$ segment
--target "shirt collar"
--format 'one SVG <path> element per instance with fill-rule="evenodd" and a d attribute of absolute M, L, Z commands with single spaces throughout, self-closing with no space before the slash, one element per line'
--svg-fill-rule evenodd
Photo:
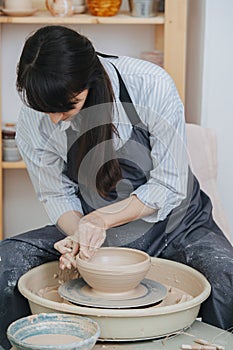
<path fill-rule="evenodd" d="M 61 121 L 60 124 L 60 130 L 62 131 L 66 131 L 71 125 L 71 121 Z"/>

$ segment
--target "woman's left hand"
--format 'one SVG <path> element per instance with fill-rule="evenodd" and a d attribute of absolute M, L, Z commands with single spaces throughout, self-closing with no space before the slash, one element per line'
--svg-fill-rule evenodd
<path fill-rule="evenodd" d="M 106 230 L 104 221 L 102 217 L 95 212 L 93 212 L 81 218 L 79 222 L 77 236 L 77 240 L 79 243 L 79 255 L 81 259 L 88 259 L 92 257 L 97 249 L 102 245 L 106 237 Z"/>

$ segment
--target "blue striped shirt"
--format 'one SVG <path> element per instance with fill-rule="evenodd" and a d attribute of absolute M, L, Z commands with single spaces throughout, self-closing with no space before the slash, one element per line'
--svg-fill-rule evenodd
<path fill-rule="evenodd" d="M 149 62 L 122 56 L 117 59 L 99 57 L 110 78 L 116 99 L 113 117 L 113 122 L 120 134 L 113 139 L 115 149 L 119 149 L 130 137 L 132 126 L 123 110 L 119 97 L 119 81 L 115 70 L 111 62 L 117 67 L 123 79 L 135 107 L 143 123 L 147 127 L 150 136 L 151 156 L 153 165 L 148 181 L 132 192 L 147 206 L 157 209 L 154 214 L 143 219 L 149 222 L 155 222 L 165 219 L 170 211 L 179 205 L 182 200 L 186 195 L 188 171 L 188 158 L 186 150 L 186 143 L 184 109 L 176 88 L 172 79 L 163 69 Z M 60 216 L 68 211 L 74 210 L 82 213 L 81 203 L 76 194 L 78 185 L 72 182 L 63 172 L 67 159 L 67 150 L 66 129 L 70 126 L 78 132 L 78 122 L 61 122 L 55 125 L 51 121 L 48 115 L 23 106 L 21 110 L 17 124 L 16 140 L 39 200 L 44 204 L 46 211 L 52 222 L 56 223 Z"/>

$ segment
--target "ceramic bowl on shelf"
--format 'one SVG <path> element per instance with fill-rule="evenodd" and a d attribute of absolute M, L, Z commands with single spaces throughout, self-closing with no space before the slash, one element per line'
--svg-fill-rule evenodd
<path fill-rule="evenodd" d="M 89 318 L 80 316 L 56 313 L 42 313 L 21 318 L 10 324 L 7 330 L 7 336 L 10 342 L 16 349 L 21 350 L 89 350 L 93 348 L 100 334 L 100 329 L 98 323 Z"/>
<path fill-rule="evenodd" d="M 85 0 L 73 0 L 74 13 L 84 13 L 86 10 L 86 5 Z"/>
<path fill-rule="evenodd" d="M 32 9 L 32 0 L 3 0 L 3 7 L 10 10 L 25 10 Z"/>
<path fill-rule="evenodd" d="M 50 0 L 47 0 L 45 1 L 46 5 L 47 9 L 48 9 L 52 16 L 59 17 L 67 17 L 72 16 L 74 12 L 74 8 L 72 0 L 58 0 L 54 1 Z"/>
<path fill-rule="evenodd" d="M 21 160 L 22 159 L 20 153 L 18 149 L 18 147 L 13 147 L 9 146 L 11 147 L 3 147 L 3 151 L 2 149 L 3 155 L 3 160 L 8 162 L 12 162 Z"/>
<path fill-rule="evenodd" d="M 91 259 L 87 260 L 83 260 L 78 256 L 76 261 L 79 272 L 86 283 L 96 291 L 104 293 L 121 293 L 128 292 L 137 287 L 149 271 L 151 263 L 151 257 L 146 253 L 136 249 L 116 247 L 101 247 Z"/>
<path fill-rule="evenodd" d="M 14 16 L 18 17 L 20 16 L 24 17 L 25 16 L 30 16 L 34 14 L 37 10 L 36 8 L 33 8 L 33 5 L 32 0 L 16 0 L 18 1 L 12 0 L 3 0 L 3 8 L 2 10 L 4 14 L 10 16 Z"/>
<path fill-rule="evenodd" d="M 2 139 L 2 145 L 4 149 L 4 147 L 8 148 L 9 146 L 9 148 L 13 148 L 17 147 L 16 140 L 14 139 Z"/>
<path fill-rule="evenodd" d="M 11 9 L 3 8 L 2 11 L 5 15 L 15 17 L 25 17 L 34 15 L 38 10 L 37 8 L 31 9 L 27 9 L 23 10 L 19 9 Z"/>

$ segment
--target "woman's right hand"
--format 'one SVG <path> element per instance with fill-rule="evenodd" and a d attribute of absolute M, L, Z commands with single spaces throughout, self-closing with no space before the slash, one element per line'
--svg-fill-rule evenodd
<path fill-rule="evenodd" d="M 69 236 L 59 241 L 54 244 L 54 248 L 60 252 L 61 256 L 59 260 L 60 262 L 59 267 L 63 270 L 66 268 L 71 269 L 72 267 L 76 268 L 76 256 L 79 252 L 79 245 L 77 241 L 75 241 L 75 237 L 72 238 L 72 236 Z"/>

